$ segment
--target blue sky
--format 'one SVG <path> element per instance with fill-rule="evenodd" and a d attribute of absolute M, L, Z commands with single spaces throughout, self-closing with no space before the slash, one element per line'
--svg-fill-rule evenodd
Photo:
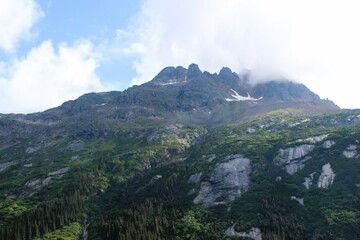
<path fill-rule="evenodd" d="M 38 2 L 45 13 L 45 18 L 38 23 L 37 30 L 39 33 L 39 38 L 36 39 L 36 43 L 40 44 L 43 40 L 52 39 L 55 46 L 61 42 L 73 43 L 80 39 L 89 39 L 95 44 L 101 44 L 102 41 L 111 41 L 116 35 L 116 29 L 125 29 L 130 24 L 132 16 L 138 12 L 141 6 L 141 0 L 107 0 L 99 2 L 98 0 L 78 0 L 74 1 L 68 0 L 42 0 Z M 113 82 L 118 81 L 119 87 L 122 89 L 129 86 L 129 79 L 133 78 L 136 74 L 131 65 L 130 60 L 119 57 L 111 59 L 111 62 L 99 66 L 97 72 L 103 81 L 108 82 Z"/>
<path fill-rule="evenodd" d="M 303 83 L 323 98 L 334 100 L 340 106 L 346 108 L 360 108 L 359 82 L 360 30 L 358 26 L 360 5 L 357 0 L 251 0 L 105 0 L 101 1 L 89 0 L 0 0 L 0 86 L 0 113 L 27 113 L 45 110 L 59 105 L 65 101 L 76 98 L 85 93 L 115 90 L 123 90 L 134 84 L 140 84 L 150 80 L 165 66 L 187 66 L 192 63 L 198 63 L 201 69 L 213 72 L 219 71 L 223 66 L 227 66 L 237 73 L 248 69 L 252 70 L 252 79 L 254 83 L 280 78 L 284 78 Z"/>
<path fill-rule="evenodd" d="M 0 45 L 0 112 L 7 113 L 24 113 L 40 111 L 57 106 L 68 99 L 74 99 L 87 92 L 92 91 L 122 90 L 130 86 L 132 78 L 136 77 L 136 72 L 132 66 L 133 62 L 133 56 L 122 54 L 116 51 L 112 51 L 112 48 L 121 48 L 127 44 L 128 39 L 119 40 L 118 36 L 122 29 L 127 29 L 136 13 L 141 9 L 142 0 L 108 0 L 99 2 L 94 0 L 78 0 L 74 1 L 66 0 L 0 0 L 0 14 L 5 15 L 0 18 L 0 24 L 9 25 L 1 30 L 4 35 L 8 35 L 9 39 L 3 41 Z M 72 64 L 88 71 L 81 75 L 74 73 L 83 69 L 71 69 Z M 59 73 L 59 71 L 74 72 L 66 75 Z M 61 51 L 68 52 L 68 57 L 62 56 Z M 70 84 L 80 80 L 79 84 Z M 81 52 L 80 48 L 87 48 Z M 73 79 L 78 77 L 87 79 Z"/>

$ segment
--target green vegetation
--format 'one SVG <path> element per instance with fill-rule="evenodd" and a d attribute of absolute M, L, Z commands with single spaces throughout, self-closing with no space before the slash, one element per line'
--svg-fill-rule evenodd
<path fill-rule="evenodd" d="M 43 235 L 45 236 L 39 237 L 37 237 L 33 240 L 75 240 L 79 239 L 82 233 L 82 225 L 76 222 L 74 223 L 73 223 L 53 232 Z"/>
<path fill-rule="evenodd" d="M 292 115 L 276 112 L 251 121 L 236 125 L 202 127 L 175 125 L 154 127 L 154 123 L 132 126 L 105 125 L 95 124 L 86 128 L 106 131 L 110 128 L 116 128 L 115 133 L 88 133 L 70 140 L 66 138 L 50 139 L 45 144 L 27 141 L 0 150 L 1 162 L 16 161 L 16 165 L 0 174 L 0 239 L 42 239 L 78 239 L 85 226 L 79 223 L 88 222 L 89 240 L 112 239 L 226 239 L 225 230 L 236 223 L 235 232 L 248 232 L 253 226 L 261 229 L 263 239 L 356 239 L 360 234 L 360 190 L 359 159 L 343 157 L 342 152 L 351 144 L 359 144 L 355 141 L 360 139 L 360 125 L 356 122 L 350 124 L 347 119 L 356 115 L 352 113 L 335 115 L 307 116 Z M 226 205 L 204 208 L 193 203 L 201 185 L 187 182 L 192 174 L 203 172 L 202 180 L 209 181 L 216 165 L 232 154 L 242 154 L 251 160 L 251 184 L 248 191 Z M 323 141 L 317 143 L 303 169 L 291 175 L 272 163 L 279 150 L 299 145 L 296 140 L 328 134 L 327 140 L 333 140 L 337 143 L 330 149 L 322 148 Z M 329 162 L 337 176 L 329 189 L 320 189 L 315 186 L 320 175 L 322 166 Z M 69 171 L 63 174 L 51 175 L 51 181 L 46 185 L 34 188 L 25 185 L 37 180 L 42 181 L 49 178 L 49 174 L 65 167 L 69 167 Z M 304 178 L 315 171 L 313 184 L 308 191 L 303 185 Z M 39 149 L 30 153 L 25 151 L 28 147 L 40 145 Z M 304 198 L 304 206 L 293 200 L 292 196 Z M 227 197 L 223 196 L 217 200 L 227 201 Z M 281 176 L 281 181 L 274 180 Z"/>

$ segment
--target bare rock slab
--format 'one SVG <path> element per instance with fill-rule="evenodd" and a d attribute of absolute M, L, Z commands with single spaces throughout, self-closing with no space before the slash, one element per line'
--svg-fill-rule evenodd
<path fill-rule="evenodd" d="M 234 224 L 225 231 L 225 235 L 229 237 L 246 237 L 250 239 L 257 240 L 262 240 L 262 236 L 261 231 L 259 228 L 252 227 L 248 232 L 236 232 L 235 229 L 234 230 L 236 224 Z"/>
<path fill-rule="evenodd" d="M 236 155 L 231 155 L 225 158 L 226 162 L 221 163 L 216 166 L 212 175 L 209 181 L 205 181 L 201 182 L 200 190 L 198 196 L 192 201 L 196 204 L 201 204 L 205 207 L 208 207 L 218 205 L 223 205 L 239 196 L 244 192 L 248 190 L 250 183 L 250 179 L 249 175 L 251 172 L 250 159 L 242 157 L 243 155 L 238 154 Z M 225 196 L 225 200 L 221 201 L 217 201 L 217 199 L 223 196 Z"/>
<path fill-rule="evenodd" d="M 333 183 L 336 175 L 331 167 L 330 163 L 326 163 L 328 164 L 323 165 L 321 174 L 318 180 L 317 184 L 318 188 L 321 188 L 328 189 Z"/>
<path fill-rule="evenodd" d="M 308 156 L 307 155 L 313 150 L 315 146 L 313 145 L 305 144 L 303 145 L 302 145 L 285 149 L 280 149 L 278 155 L 274 158 L 273 163 L 278 166 L 279 166 L 284 169 L 287 173 L 292 175 L 303 168 L 305 166 L 305 162 L 312 158 Z"/>

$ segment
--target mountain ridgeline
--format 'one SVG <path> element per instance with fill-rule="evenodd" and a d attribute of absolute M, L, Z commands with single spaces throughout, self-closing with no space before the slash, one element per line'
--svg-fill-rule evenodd
<path fill-rule="evenodd" d="M 219 73 L 202 72 L 197 65 L 191 64 L 188 69 L 181 67 L 168 67 L 164 69 L 151 81 L 139 86 L 134 86 L 122 92 L 93 93 L 87 94 L 73 101 L 68 101 L 59 107 L 37 114 L 31 114 L 23 117 L 29 121 L 50 123 L 62 121 L 66 119 L 80 119 L 85 120 L 90 118 L 92 120 L 113 119 L 124 122 L 134 122 L 141 118 L 154 121 L 163 120 L 167 122 L 179 122 L 190 124 L 208 125 L 230 123 L 238 123 L 278 109 L 286 109 L 300 113 L 320 113 L 335 112 L 340 109 L 329 100 L 323 100 L 305 86 L 301 84 L 282 79 L 269 81 L 255 85 L 250 84 L 250 74 L 240 75 L 233 72 L 228 68 L 222 68 Z"/>
<path fill-rule="evenodd" d="M 166 67 L 153 80 L 139 86 L 134 86 L 122 92 L 90 93 L 41 113 L 0 115 L 0 240 L 35 239 L 72 239 L 76 240 L 127 239 L 256 239 L 359 239 L 360 232 L 360 110 L 342 110 L 331 101 L 322 99 L 303 85 L 282 79 L 273 79 L 253 85 L 250 80 L 251 73 L 239 75 L 224 67 L 219 73 L 202 72 L 196 64 L 187 67 Z"/>

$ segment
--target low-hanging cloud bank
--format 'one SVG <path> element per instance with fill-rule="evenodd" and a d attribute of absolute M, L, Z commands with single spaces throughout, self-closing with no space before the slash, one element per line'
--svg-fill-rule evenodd
<path fill-rule="evenodd" d="M 193 62 L 198 63 L 202 69 L 216 72 L 223 66 L 229 66 L 233 71 L 240 72 L 245 69 L 251 69 L 254 81 L 261 81 L 277 78 L 286 78 L 304 83 L 323 97 L 327 97 L 333 100 L 342 107 L 359 107 L 360 96 L 353 86 L 360 77 L 357 64 L 360 53 L 360 31 L 357 25 L 360 21 L 358 2 L 354 0 L 331 1 L 321 0 L 316 1 L 304 0 L 299 1 L 277 0 L 256 0 L 252 1 L 240 0 L 194 0 L 146 0 L 133 23 L 129 28 L 130 32 L 134 33 L 135 40 L 126 51 L 134 54 L 137 58 L 133 65 L 138 75 L 131 83 L 138 84 L 151 80 L 163 67 L 170 65 L 182 65 L 186 66 Z"/>

